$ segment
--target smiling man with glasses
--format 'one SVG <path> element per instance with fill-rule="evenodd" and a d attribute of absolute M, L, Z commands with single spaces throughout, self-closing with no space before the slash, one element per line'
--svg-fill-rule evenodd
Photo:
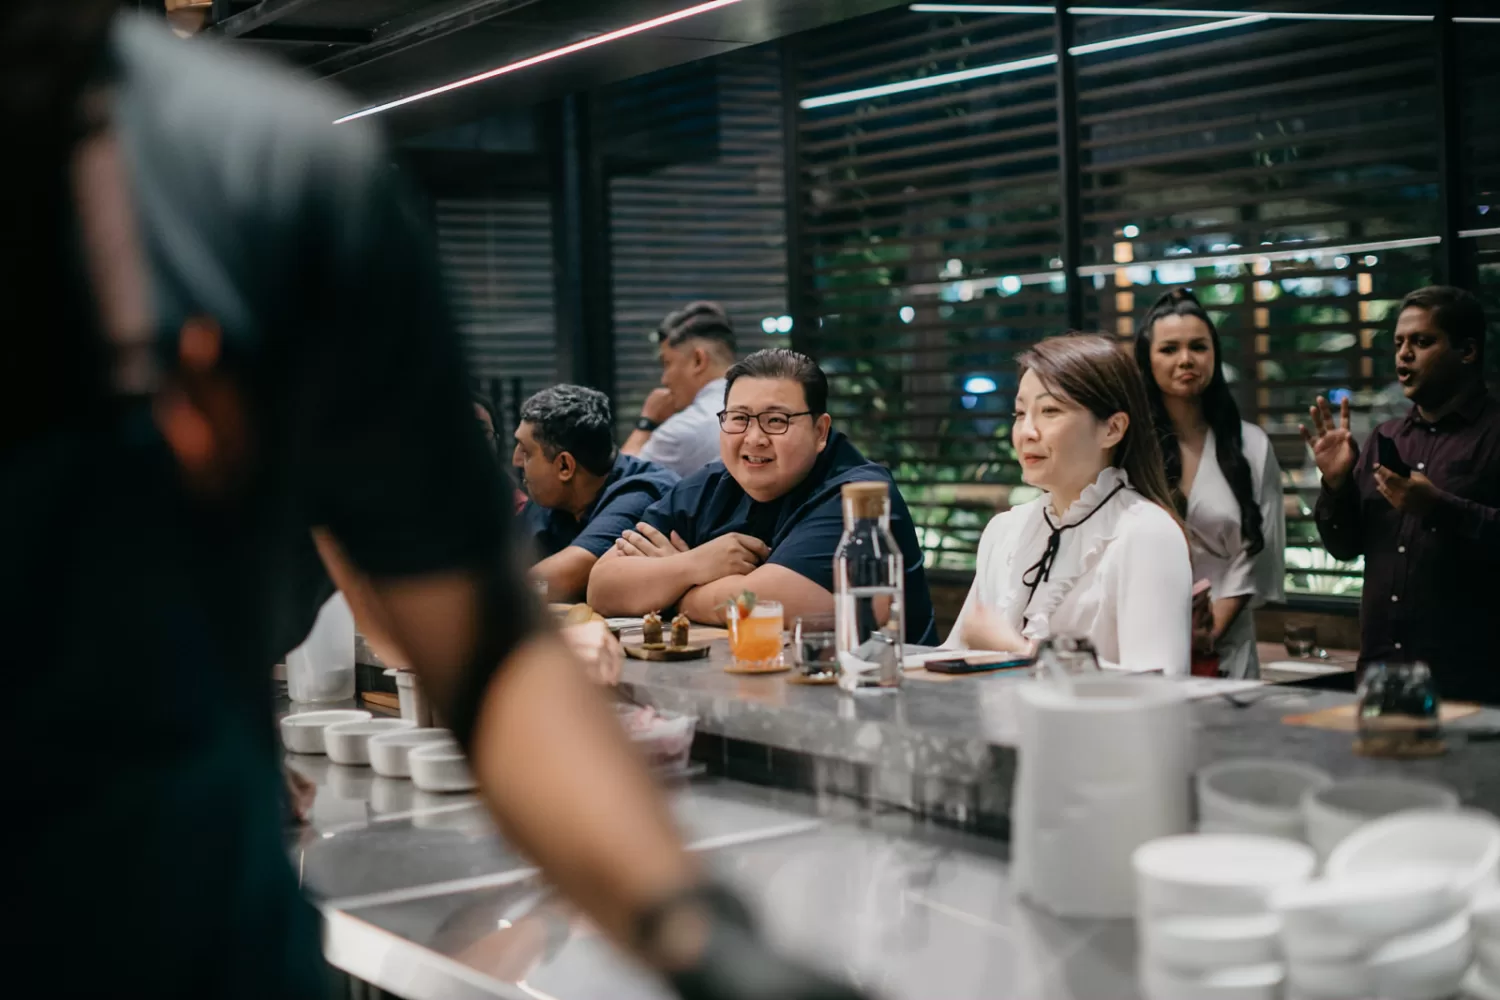
<path fill-rule="evenodd" d="M 625 532 L 612 550 L 596 563 L 589 580 L 588 602 L 603 615 L 635 615 L 677 606 L 697 622 L 722 622 L 725 604 L 743 589 L 782 603 L 789 617 L 832 612 L 832 560 L 843 530 L 840 488 L 848 482 L 892 479 L 886 469 L 866 459 L 844 435 L 832 429 L 827 407 L 828 379 L 812 359 L 784 348 L 753 353 L 727 370 L 724 408 L 720 413 L 720 460 L 682 481 L 646 511 L 635 530 Z M 908 642 L 935 642 L 933 613 L 919 547 L 909 510 L 892 482 L 891 529 L 905 556 Z"/>

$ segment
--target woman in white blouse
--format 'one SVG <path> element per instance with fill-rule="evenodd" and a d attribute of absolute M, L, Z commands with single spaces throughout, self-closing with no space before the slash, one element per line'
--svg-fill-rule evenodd
<path fill-rule="evenodd" d="M 995 516 L 982 534 L 975 580 L 946 647 L 1029 652 L 1041 638 L 1065 634 L 1090 638 L 1104 667 L 1184 675 L 1189 669 L 1192 579 L 1184 530 L 1173 508 L 1140 372 L 1115 342 L 1099 336 L 1072 335 L 1047 339 L 1019 359 L 1021 369 L 1011 439 L 1026 483 L 1046 490 L 1043 496 Z"/>
<path fill-rule="evenodd" d="M 1285 526 L 1280 470 L 1267 434 L 1255 424 L 1243 423 L 1224 376 L 1219 332 L 1191 291 L 1182 288 L 1163 295 L 1144 316 L 1135 339 L 1136 361 L 1144 376 L 1170 485 L 1186 501 L 1186 520 L 1195 580 L 1208 580 L 1212 623 L 1204 622 L 1194 636 L 1200 654 L 1217 653 L 1221 675 L 1238 678 L 1259 678 L 1253 607 L 1283 599 Z"/>

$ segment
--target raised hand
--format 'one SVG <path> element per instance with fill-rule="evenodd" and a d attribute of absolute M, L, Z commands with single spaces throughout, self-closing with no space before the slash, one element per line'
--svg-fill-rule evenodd
<path fill-rule="evenodd" d="M 1357 452 L 1350 427 L 1350 408 L 1347 396 L 1341 401 L 1339 411 L 1336 417 L 1327 400 L 1320 395 L 1309 411 L 1313 429 L 1309 431 L 1306 425 L 1298 426 L 1303 438 L 1312 450 L 1315 461 L 1326 485 L 1331 489 L 1337 490 L 1343 485 L 1352 471 L 1357 458 Z"/>

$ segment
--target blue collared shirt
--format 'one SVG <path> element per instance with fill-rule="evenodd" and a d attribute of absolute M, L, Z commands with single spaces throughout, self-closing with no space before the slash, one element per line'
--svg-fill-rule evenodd
<path fill-rule="evenodd" d="M 752 501 L 719 460 L 683 480 L 664 497 L 649 507 L 640 519 L 666 534 L 675 530 L 693 548 L 731 532 L 757 537 L 772 549 L 766 563 L 788 567 L 832 593 L 833 589 L 833 557 L 843 533 L 841 488 L 845 483 L 882 480 L 890 483 L 891 509 L 890 529 L 901 550 L 905 567 L 906 641 L 934 646 L 937 641 L 932 604 L 923 566 L 923 556 L 910 514 L 887 469 L 866 459 L 845 436 L 835 430 L 806 479 L 786 495 L 768 503 Z"/>
<path fill-rule="evenodd" d="M 654 463 L 632 456 L 622 454 L 617 457 L 601 491 L 579 520 L 565 510 L 544 508 L 530 501 L 523 507 L 520 517 L 523 532 L 534 542 L 536 559 L 546 558 L 570 546 L 580 547 L 596 557 L 603 556 L 625 529 L 634 527 L 648 508 L 668 493 L 679 481 L 677 474 Z"/>

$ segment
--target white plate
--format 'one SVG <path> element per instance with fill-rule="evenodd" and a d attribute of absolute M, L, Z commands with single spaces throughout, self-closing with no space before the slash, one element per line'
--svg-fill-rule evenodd
<path fill-rule="evenodd" d="M 1143 918 L 1176 915 L 1252 915 L 1266 912 L 1268 895 L 1276 888 L 1307 881 L 1316 866 L 1316 855 L 1305 845 L 1288 839 L 1236 834 L 1207 834 L 1165 837 L 1140 846 L 1131 857 L 1136 876 L 1138 910 Z"/>
<path fill-rule="evenodd" d="M 324 731 L 327 726 L 344 722 L 368 720 L 372 717 L 371 712 L 360 710 L 320 710 L 290 714 L 282 718 L 279 725 L 283 743 L 287 750 L 295 753 L 314 754 L 325 754 Z"/>
<path fill-rule="evenodd" d="M 1458 989 L 1472 962 L 1473 951 L 1467 914 L 1462 914 L 1445 922 L 1417 933 L 1394 939 L 1381 947 L 1371 955 L 1368 965 L 1381 1000 L 1439 1000 L 1452 996 Z"/>
<path fill-rule="evenodd" d="M 454 739 L 450 731 L 437 728 L 408 728 L 403 730 L 384 733 L 371 737 L 368 748 L 370 765 L 378 775 L 394 778 L 410 778 L 409 755 L 412 749 L 418 746 L 439 742 L 450 742 Z"/>
<path fill-rule="evenodd" d="M 1470 901 L 1483 890 L 1500 883 L 1500 820 L 1476 809 L 1455 812 L 1429 811 L 1405 812 L 1375 820 L 1355 831 L 1338 845 L 1327 859 L 1326 872 L 1330 877 L 1392 871 L 1401 867 L 1441 868 L 1450 871 L 1459 891 Z"/>
<path fill-rule="evenodd" d="M 414 728 L 415 722 L 394 718 L 370 719 L 336 723 L 324 729 L 325 748 L 330 760 L 343 765 L 365 766 L 370 763 L 368 744 L 372 737 L 379 734 Z"/>
<path fill-rule="evenodd" d="M 1199 973 L 1225 968 L 1274 964 L 1280 960 L 1278 946 L 1281 921 L 1269 914 L 1243 917 L 1211 917 L 1189 916 L 1166 917 L 1144 921 L 1140 926 L 1142 947 L 1146 959 L 1186 973 Z"/>
<path fill-rule="evenodd" d="M 1366 873 L 1358 876 L 1328 878 L 1281 889 L 1272 895 L 1270 906 L 1283 919 L 1283 944 L 1288 957 L 1318 961 L 1352 959 L 1365 955 L 1392 938 L 1443 922 L 1461 911 L 1466 902 L 1447 869 L 1426 869 L 1418 867 Z"/>
<path fill-rule="evenodd" d="M 1285 978 L 1285 969 L 1280 963 L 1229 968 L 1201 974 L 1185 974 L 1149 961 L 1141 961 L 1140 966 L 1140 984 L 1145 1000 L 1279 1000 L 1281 986 Z"/>

